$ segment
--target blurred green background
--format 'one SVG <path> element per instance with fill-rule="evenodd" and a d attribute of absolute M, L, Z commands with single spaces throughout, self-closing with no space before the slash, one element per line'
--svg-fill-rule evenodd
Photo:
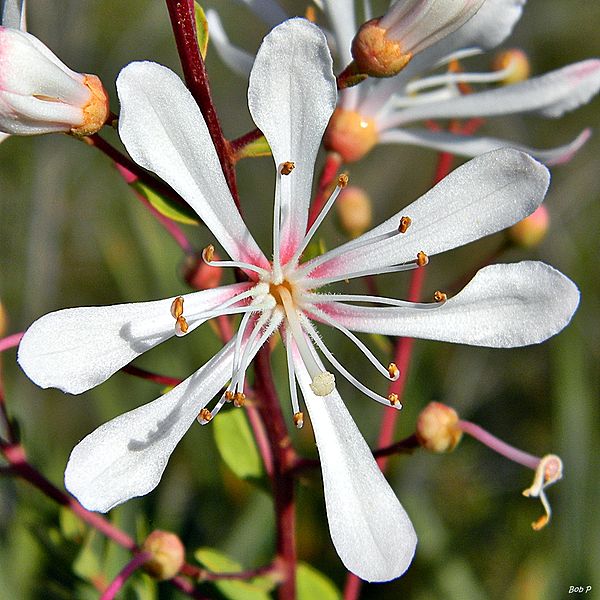
<path fill-rule="evenodd" d="M 388 479 L 414 522 L 420 540 L 415 561 L 405 577 L 388 584 L 363 586 L 363 598 L 427 600 L 552 599 L 567 598 L 569 586 L 594 586 L 588 597 L 600 592 L 600 548 L 598 399 L 600 346 L 600 279 L 597 274 L 600 224 L 599 131 L 568 165 L 555 168 L 547 203 L 553 224 L 543 245 L 532 251 L 511 250 L 499 260 L 541 259 L 561 270 L 580 286 L 583 301 L 569 329 L 542 346 L 511 350 L 491 350 L 417 341 L 398 437 L 411 434 L 419 410 L 432 400 L 444 402 L 508 442 L 536 455 L 557 452 L 564 460 L 565 478 L 548 492 L 554 511 L 552 524 L 537 534 L 529 526 L 542 512 L 540 503 L 520 496 L 534 475 L 467 438 L 450 456 L 417 454 L 393 459 Z M 8 316 L 8 333 L 21 331 L 40 315 L 63 307 L 164 298 L 187 290 L 181 279 L 182 254 L 128 189 L 108 160 L 97 151 L 63 135 L 11 139 L 0 145 L 0 298 Z M 270 560 L 274 542 L 272 504 L 266 492 L 238 479 L 220 460 L 210 428 L 193 427 L 175 452 L 158 489 L 115 510 L 111 516 L 134 536 L 158 528 L 179 532 L 191 554 L 199 546 L 217 547 L 250 568 Z M 3 477 L 0 481 L 0 598 L 13 599 L 97 598 L 89 579 L 101 571 L 109 580 L 126 562 L 127 554 L 99 537 L 87 538 L 48 500 L 26 484 Z M 181 72 L 164 2 L 144 0 L 88 2 L 62 0 L 53 3 L 30 0 L 29 29 L 74 70 L 99 74 L 111 96 L 113 111 L 118 109 L 113 83 L 121 67 L 132 60 L 149 58 Z M 71 448 L 85 435 L 110 418 L 157 397 L 159 386 L 121 374 L 78 398 L 39 389 L 17 368 L 14 349 L 1 356 L 9 411 L 18 418 L 31 462 L 58 486 Z M 506 46 L 526 49 L 536 74 L 599 54 L 600 3 L 584 0 L 529 0 L 524 16 Z M 370 190 L 377 223 L 422 194 L 431 184 L 436 158 L 432 151 L 384 146 L 350 169 L 351 181 Z M 319 473 L 307 475 L 299 489 L 298 526 L 299 555 L 342 587 L 345 573 L 328 536 Z M 599 99 L 558 120 L 498 117 L 485 125 L 484 132 L 539 147 L 564 144 L 586 126 L 600 130 Z M 269 249 L 273 175 L 271 158 L 242 161 L 238 172 L 243 205 L 254 235 Z M 211 329 L 204 325 L 201 332 L 182 340 L 175 339 L 141 358 L 137 365 L 185 378 L 220 346 Z M 245 103 L 246 82 L 230 73 L 209 48 L 208 68 L 226 136 L 237 137 L 253 127 Z M 428 268 L 426 297 L 472 269 L 502 242 L 499 235 L 439 257 Z M 236 2 L 205 3 L 220 9 L 233 39 L 254 52 L 266 29 Z M 341 392 L 366 439 L 374 445 L 382 409 L 341 382 Z M 173 589 L 139 574 L 121 598 L 179 598 Z M 361 357 L 340 338 L 324 335 L 344 364 L 361 371 Z M 281 346 L 273 356 L 285 414 L 290 412 Z M 382 277 L 382 290 L 398 297 L 405 295 L 408 276 Z M 345 240 L 331 217 L 321 231 L 329 248 Z M 303 454 L 316 454 L 309 426 L 295 437 Z M 189 228 L 189 235 L 199 249 L 213 240 L 204 228 Z M 370 385 L 382 393 L 385 385 L 373 375 Z M 286 2 L 291 13 L 298 9 L 304 2 Z"/>

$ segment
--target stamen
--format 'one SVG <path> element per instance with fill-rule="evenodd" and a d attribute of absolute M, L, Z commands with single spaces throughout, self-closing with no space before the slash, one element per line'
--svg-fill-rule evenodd
<path fill-rule="evenodd" d="M 307 310 L 309 310 L 319 318 L 338 330 L 348 337 L 359 349 L 380 373 L 386 377 L 394 381 L 398 378 L 399 374 L 397 367 L 393 363 L 386 369 L 363 342 L 351 331 L 339 323 L 332 317 L 320 309 L 314 306 Z M 396 376 L 392 376 L 392 367 L 396 369 Z"/>
<path fill-rule="evenodd" d="M 296 345 L 306 368 L 312 379 L 311 388 L 316 395 L 326 395 L 332 391 L 334 386 L 333 375 L 321 369 L 318 365 L 315 359 L 309 350 L 305 335 L 299 320 L 297 312 L 290 293 L 285 287 L 281 286 L 279 290 L 287 321 Z M 316 385 L 316 390 L 312 387 Z M 330 391 L 325 391 L 330 387 Z M 323 377 L 325 375 L 330 377 Z"/>
<path fill-rule="evenodd" d="M 203 408 L 200 412 L 197 418 L 200 423 L 205 424 L 212 420 L 213 416 L 210 410 Z"/>
<path fill-rule="evenodd" d="M 417 255 L 417 264 L 419 267 L 423 267 L 427 265 L 429 262 L 429 257 L 422 251 L 420 251 Z"/>
<path fill-rule="evenodd" d="M 347 174 L 341 174 L 338 178 L 338 184 L 327 201 L 316 219 L 305 236 L 299 247 L 288 264 L 296 265 L 302 253 L 306 248 L 319 227 L 329 212 L 340 193 L 343 188 L 347 186 L 349 178 Z"/>
<path fill-rule="evenodd" d="M 309 336 L 318 347 L 328 360 L 338 371 L 346 379 L 353 385 L 367 396 L 386 406 L 390 405 L 389 400 L 372 391 L 360 382 L 343 367 L 332 354 L 321 340 L 317 332 L 307 318 L 304 323 L 307 332 Z"/>
<path fill-rule="evenodd" d="M 179 316 L 176 320 L 175 328 L 175 332 L 178 337 L 180 337 L 184 335 L 188 332 L 189 326 L 184 316 Z"/>
<path fill-rule="evenodd" d="M 207 265 L 215 267 L 225 267 L 238 268 L 255 272 L 266 279 L 270 274 L 267 270 L 249 263 L 238 261 L 213 261 L 214 251 L 214 245 L 208 245 L 202 252 L 202 258 Z"/>
<path fill-rule="evenodd" d="M 231 390 L 227 390 L 224 394 L 225 400 L 228 402 L 232 402 L 234 398 L 234 394 Z"/>
<path fill-rule="evenodd" d="M 403 216 L 400 220 L 399 232 L 402 234 L 405 234 L 412 222 L 411 218 L 407 216 Z"/>
<path fill-rule="evenodd" d="M 239 407 L 243 407 L 246 401 L 246 395 L 242 392 L 239 391 L 235 393 L 234 398 L 234 406 Z"/>
<path fill-rule="evenodd" d="M 304 416 L 303 412 L 296 412 L 293 417 L 294 424 L 296 428 L 301 429 L 303 427 L 304 421 Z"/>
<path fill-rule="evenodd" d="M 402 408 L 402 405 L 400 404 L 398 395 L 395 393 L 390 393 L 388 396 L 388 400 L 391 406 L 398 409 Z"/>
<path fill-rule="evenodd" d="M 315 278 L 310 280 L 313 287 L 320 287 L 332 283 L 343 281 L 348 281 L 351 279 L 372 275 L 399 272 L 416 269 L 419 266 L 416 261 L 414 262 L 387 267 L 375 268 L 341 275 L 333 276 L 326 278 Z"/>
<path fill-rule="evenodd" d="M 551 509 L 545 493 L 545 488 L 556 482 L 562 478 L 562 470 L 563 466 L 560 457 L 551 454 L 543 457 L 540 461 L 536 469 L 533 483 L 530 487 L 523 491 L 523 495 L 527 497 L 539 497 L 546 513 L 532 523 L 532 528 L 537 531 L 546 526 L 551 517 Z"/>
<path fill-rule="evenodd" d="M 291 161 L 286 161 L 281 164 L 281 165 L 279 170 L 282 175 L 288 175 L 293 171 L 295 167 L 295 163 Z"/>
<path fill-rule="evenodd" d="M 309 21 L 313 23 L 316 23 L 316 12 L 314 7 L 312 6 L 308 6 L 305 11 L 305 18 Z"/>
<path fill-rule="evenodd" d="M 400 372 L 398 368 L 395 363 L 391 362 L 388 367 L 389 376 L 392 381 L 396 381 L 399 378 Z"/>
<path fill-rule="evenodd" d="M 171 309 L 171 314 L 176 321 L 183 313 L 183 304 L 184 300 L 183 297 L 178 297 L 172 302 Z"/>
<path fill-rule="evenodd" d="M 354 302 L 366 302 L 376 304 L 380 304 L 389 305 L 397 307 L 404 307 L 428 309 L 439 308 L 439 305 L 435 303 L 415 303 L 408 301 L 385 297 L 366 295 L 342 294 L 306 293 L 303 296 L 303 301 L 311 302 L 316 304 L 323 303 Z"/>
<path fill-rule="evenodd" d="M 293 414 L 302 414 L 299 407 L 295 371 L 292 353 L 292 336 L 290 330 L 286 328 L 285 337 L 286 354 L 288 369 L 288 380 L 292 407 Z"/>
<path fill-rule="evenodd" d="M 434 293 L 434 299 L 436 303 L 443 303 L 447 301 L 447 294 L 439 290 Z"/>

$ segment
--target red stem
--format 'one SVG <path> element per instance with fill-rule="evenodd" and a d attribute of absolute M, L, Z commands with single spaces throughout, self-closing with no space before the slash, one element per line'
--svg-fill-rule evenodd
<path fill-rule="evenodd" d="M 237 187 L 233 156 L 229 143 L 224 136 L 212 97 L 204 62 L 198 45 L 194 6 L 193 0 L 166 0 L 166 2 L 187 87 L 198 105 L 206 123 L 214 145 L 227 183 L 234 200 L 239 210 L 239 196 Z"/>
<path fill-rule="evenodd" d="M 278 590 L 279 600 L 294 600 L 296 596 L 295 572 L 297 561 L 295 539 L 295 521 L 294 478 L 291 469 L 296 460 L 273 381 L 270 363 L 270 348 L 266 343 L 258 353 L 254 363 L 256 376 L 255 388 L 258 410 L 261 414 L 272 451 L 273 469 L 271 480 L 275 505 L 277 537 L 277 555 L 275 564 L 279 566 L 283 578 Z"/>
<path fill-rule="evenodd" d="M 128 562 L 102 594 L 100 600 L 113 600 L 118 592 L 120 591 L 130 576 L 141 566 L 151 558 L 151 554 L 147 552 L 142 552 L 134 554 L 133 558 Z"/>
<path fill-rule="evenodd" d="M 255 129 L 237 138 L 230 141 L 229 146 L 231 151 L 234 156 L 241 150 L 246 146 L 254 142 L 262 137 L 263 133 L 259 129 Z"/>
<path fill-rule="evenodd" d="M 181 383 L 182 379 L 156 374 L 141 368 L 131 365 L 131 364 L 121 368 L 122 372 L 165 386 L 175 386 Z"/>

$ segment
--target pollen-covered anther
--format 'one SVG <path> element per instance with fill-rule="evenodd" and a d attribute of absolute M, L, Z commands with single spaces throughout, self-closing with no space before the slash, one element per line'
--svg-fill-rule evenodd
<path fill-rule="evenodd" d="M 209 422 L 213 419 L 212 414 L 209 409 L 203 408 L 200 412 L 198 416 L 198 420 L 202 423 L 204 424 Z"/>
<path fill-rule="evenodd" d="M 338 180 L 338 186 L 343 189 L 344 188 L 348 185 L 349 180 L 349 176 L 344 173 L 339 175 Z"/>
<path fill-rule="evenodd" d="M 183 304 L 184 300 L 183 297 L 178 297 L 172 302 L 171 309 L 171 314 L 176 321 L 183 313 Z"/>
<path fill-rule="evenodd" d="M 435 302 L 438 303 L 442 303 L 447 301 L 447 294 L 441 291 L 437 290 L 434 294 L 433 297 Z"/>
<path fill-rule="evenodd" d="M 422 267 L 426 266 L 429 262 L 429 257 L 423 251 L 419 251 L 417 255 L 416 261 L 418 266 Z"/>
<path fill-rule="evenodd" d="M 392 393 L 388 395 L 388 402 L 389 400 L 391 406 L 396 407 L 398 407 L 400 404 L 399 398 L 397 394 L 396 393 Z"/>
<path fill-rule="evenodd" d="M 388 367 L 388 369 L 389 375 L 392 381 L 396 381 L 400 375 L 400 371 L 395 363 L 391 362 Z"/>
<path fill-rule="evenodd" d="M 296 428 L 300 429 L 303 427 L 304 421 L 304 416 L 303 412 L 299 411 L 294 414 L 293 417 L 294 424 Z"/>
<path fill-rule="evenodd" d="M 317 374 L 313 379 L 310 387 L 314 394 L 318 396 L 326 396 L 334 390 L 335 386 L 335 377 L 331 372 L 324 371 Z"/>
<path fill-rule="evenodd" d="M 231 390 L 227 390 L 224 395 L 226 401 L 228 402 L 232 402 L 234 399 L 235 394 Z"/>
<path fill-rule="evenodd" d="M 543 457 L 540 461 L 536 469 L 533 483 L 530 487 L 523 491 L 523 495 L 527 497 L 538 497 L 541 501 L 546 513 L 531 524 L 532 528 L 537 531 L 545 527 L 551 519 L 551 509 L 545 494 L 545 488 L 551 485 L 561 479 L 563 474 L 563 467 L 562 460 L 556 455 L 551 454 Z"/>
<path fill-rule="evenodd" d="M 189 328 L 189 326 L 184 316 L 180 316 L 176 319 L 175 330 L 177 335 L 182 335 L 186 334 Z"/>
<path fill-rule="evenodd" d="M 286 161 L 281 164 L 280 169 L 280 173 L 283 175 L 289 175 L 295 168 L 295 163 L 291 161 Z"/>
<path fill-rule="evenodd" d="M 236 392 L 233 400 L 234 406 L 238 407 L 243 407 L 246 401 L 246 395 L 242 392 Z"/>
<path fill-rule="evenodd" d="M 317 20 L 315 8 L 312 6 L 308 6 L 305 11 L 305 19 L 315 24 Z"/>
<path fill-rule="evenodd" d="M 206 263 L 210 263 L 213 259 L 215 250 L 214 245 L 210 244 L 203 249 L 202 254 L 202 258 Z"/>
<path fill-rule="evenodd" d="M 411 218 L 407 216 L 403 216 L 400 220 L 400 224 L 398 228 L 399 233 L 404 234 L 408 229 L 412 222 Z"/>

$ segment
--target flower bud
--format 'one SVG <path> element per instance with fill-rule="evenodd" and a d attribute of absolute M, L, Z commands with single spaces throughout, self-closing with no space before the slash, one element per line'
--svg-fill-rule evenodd
<path fill-rule="evenodd" d="M 20 135 L 32 135 L 56 132 L 65 132 L 80 136 L 91 135 L 103 126 L 109 115 L 108 96 L 97 76 L 77 73 L 69 69 L 38 39 L 26 32 L 0 26 L 0 132 Z"/>
<path fill-rule="evenodd" d="M 6 311 L 2 303 L 0 301 L 0 337 L 3 337 L 6 333 L 8 324 L 8 320 L 7 316 Z"/>
<path fill-rule="evenodd" d="M 149 553 L 153 556 L 144 564 L 144 569 L 154 577 L 159 580 L 171 579 L 178 573 L 185 561 L 185 550 L 181 541 L 178 536 L 172 533 L 159 530 L 154 530 L 146 539 L 142 545 L 141 550 Z"/>
<path fill-rule="evenodd" d="M 354 238 L 360 235 L 370 228 L 372 221 L 372 212 L 371 201 L 367 193 L 361 187 L 355 186 L 348 186 L 341 191 L 336 203 L 336 208 L 340 226 L 350 237 Z"/>
<path fill-rule="evenodd" d="M 430 451 L 438 453 L 450 452 L 457 446 L 460 441 L 462 436 L 462 432 L 458 425 L 459 419 L 457 413 L 451 408 L 441 403 L 435 402 L 430 402 L 420 414 L 417 421 L 416 435 L 420 445 Z"/>
<path fill-rule="evenodd" d="M 512 226 L 507 231 L 509 238 L 512 242 L 523 248 L 532 248 L 538 245 L 545 237 L 549 228 L 550 222 L 550 218 L 546 206 L 542 204 L 529 216 Z"/>
<path fill-rule="evenodd" d="M 190 255 L 186 257 L 183 266 L 183 277 L 190 287 L 197 290 L 211 289 L 216 287 L 220 284 L 222 277 L 222 268 L 209 265 L 202 258 L 202 254 L 197 255 Z M 218 261 L 220 258 L 217 253 L 213 253 L 211 260 Z"/>
<path fill-rule="evenodd" d="M 506 71 L 506 75 L 499 82 L 504 85 L 513 84 L 528 79 L 531 71 L 529 60 L 525 52 L 520 49 L 508 49 L 496 54 L 491 64 L 493 71 Z"/>
<path fill-rule="evenodd" d="M 375 77 L 389 77 L 397 74 L 406 66 L 413 56 L 459 28 L 478 11 L 484 0 L 445 0 L 441 2 L 437 0 L 402 0 L 394 3 L 382 17 L 369 21 L 362 25 L 353 41 L 351 51 L 357 71 Z"/>
<path fill-rule="evenodd" d="M 355 111 L 349 111 L 338 107 L 333 113 L 325 134 L 323 142 L 326 149 L 338 153 L 346 163 L 358 161 L 370 151 L 376 144 L 378 140 L 378 133 L 375 121 L 371 118 L 362 115 Z"/>

